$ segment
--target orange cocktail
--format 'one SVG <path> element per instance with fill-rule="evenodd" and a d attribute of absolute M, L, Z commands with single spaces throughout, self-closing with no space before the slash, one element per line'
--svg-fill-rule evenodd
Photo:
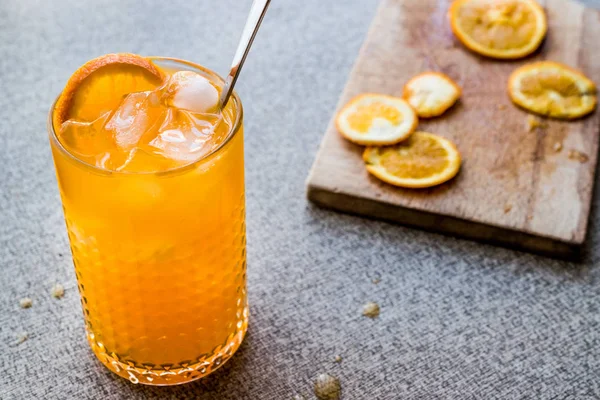
<path fill-rule="evenodd" d="M 131 55 L 112 55 L 94 60 L 75 73 L 52 109 L 49 123 L 50 139 L 90 344 L 97 357 L 111 370 L 133 382 L 158 385 L 184 383 L 209 374 L 225 362 L 239 347 L 247 328 L 245 225 L 242 106 L 235 94 L 224 110 L 218 111 L 213 104 L 223 82 L 216 74 L 191 63 L 165 58 L 146 59 Z"/>

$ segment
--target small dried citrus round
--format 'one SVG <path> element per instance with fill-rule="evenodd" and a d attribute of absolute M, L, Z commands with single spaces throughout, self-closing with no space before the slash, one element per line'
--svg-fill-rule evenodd
<path fill-rule="evenodd" d="M 484 56 L 501 59 L 515 59 L 524 57 L 532 53 L 540 46 L 547 32 L 547 25 L 546 16 L 542 7 L 534 0 L 454 0 L 449 9 L 449 16 L 451 28 L 458 39 L 469 49 Z"/>
<path fill-rule="evenodd" d="M 391 146 L 369 147 L 364 151 L 363 156 L 368 172 L 388 183 L 396 186 L 410 188 L 424 188 L 434 186 L 448 181 L 458 173 L 461 163 L 461 156 L 455 145 L 451 141 L 434 134 L 419 131 L 414 133 L 404 142 Z"/>
<path fill-rule="evenodd" d="M 508 87 L 509 94 L 513 102 L 527 110 L 546 116 L 562 119 L 573 119 L 581 117 L 593 111 L 597 103 L 597 92 L 595 84 L 580 72 L 560 63 L 548 61 L 542 61 L 524 65 L 513 72 L 509 78 Z"/>
<path fill-rule="evenodd" d="M 355 143 L 363 145 L 386 145 L 393 144 L 403 141 L 417 128 L 418 118 L 415 112 L 404 99 L 380 94 L 363 94 L 350 101 L 338 114 L 336 120 L 337 129 L 345 138 Z"/>
<path fill-rule="evenodd" d="M 109 54 L 90 60 L 82 66 L 71 76 L 56 103 L 53 114 L 53 125 L 57 131 L 63 122 L 69 119 L 85 122 L 93 121 L 108 111 L 114 110 L 122 100 L 124 96 L 130 93 L 149 90 L 156 88 L 163 82 L 164 74 L 148 59 L 138 55 L 126 53 Z"/>
<path fill-rule="evenodd" d="M 416 111 L 419 117 L 427 118 L 439 116 L 452 106 L 459 98 L 461 94 L 461 89 L 454 81 L 443 73 L 433 72 L 426 72 L 418 75 L 409 80 L 404 87 L 403 97 Z"/>

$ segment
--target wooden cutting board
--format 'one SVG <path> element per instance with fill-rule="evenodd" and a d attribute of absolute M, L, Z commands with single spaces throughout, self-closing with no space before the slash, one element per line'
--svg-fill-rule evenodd
<path fill-rule="evenodd" d="M 362 147 L 345 141 L 337 132 L 332 118 L 307 181 L 308 198 L 317 204 L 345 212 L 394 221 L 409 225 L 557 256 L 576 256 L 585 240 L 596 166 L 599 135 L 600 112 L 572 123 L 546 119 L 547 126 L 528 131 L 527 113 L 513 106 L 508 97 L 506 87 L 510 72 L 525 63 L 544 59 L 559 61 L 582 70 L 594 81 L 600 84 L 600 14 L 573 1 L 549 0 L 542 2 L 548 16 L 549 34 L 539 51 L 524 60 L 510 62 L 487 59 L 466 50 L 453 36 L 447 18 L 448 0 L 383 0 L 376 15 L 339 102 L 338 109 L 354 96 L 368 91 L 399 96 L 406 81 L 417 73 L 431 70 L 445 72 L 463 88 L 462 99 L 441 118 L 421 121 L 418 128 L 453 139 L 463 156 L 463 166 L 458 176 L 450 182 L 432 189 L 416 190 L 396 188 L 368 175 L 361 160 Z M 588 157 L 586 163 L 568 156 L 573 150 L 583 153 Z M 562 151 L 554 151 L 557 143 L 562 145 Z"/>

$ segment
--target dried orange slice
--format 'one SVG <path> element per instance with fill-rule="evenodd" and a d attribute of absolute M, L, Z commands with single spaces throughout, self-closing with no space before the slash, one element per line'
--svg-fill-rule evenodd
<path fill-rule="evenodd" d="M 543 115 L 561 119 L 573 119 L 581 117 L 593 111 L 597 104 L 596 85 L 582 73 L 562 64 L 549 61 L 542 61 L 524 65 L 513 72 L 509 78 L 508 87 L 509 95 L 514 103 L 530 111 Z"/>
<path fill-rule="evenodd" d="M 537 49 L 545 37 L 547 30 L 546 16 L 542 7 L 534 0 L 456 0 L 450 5 L 449 16 L 451 27 L 455 35 L 466 47 L 475 52 L 489 57 L 501 59 L 514 59 L 527 56 Z"/>
<path fill-rule="evenodd" d="M 403 97 L 416 111 L 419 117 L 428 118 L 441 115 L 459 99 L 461 93 L 461 89 L 454 81 L 444 74 L 436 72 L 426 72 L 418 75 L 409 80 L 404 87 Z"/>
<path fill-rule="evenodd" d="M 345 138 L 355 143 L 363 145 L 383 145 L 394 144 L 406 139 L 417 128 L 418 118 L 415 112 L 406 101 L 400 98 L 379 94 L 364 94 L 353 99 L 340 111 L 336 119 L 337 129 Z"/>
<path fill-rule="evenodd" d="M 53 115 L 53 122 L 55 129 L 59 129 L 62 123 L 70 118 L 82 122 L 92 122 L 106 112 L 117 108 L 124 95 L 134 92 L 144 91 L 153 89 L 160 85 L 164 78 L 163 73 L 148 59 L 134 54 L 124 53 L 108 54 L 89 61 L 79 68 L 70 78 L 56 103 Z"/>
<path fill-rule="evenodd" d="M 461 163 L 461 156 L 455 145 L 449 140 L 430 133 L 418 131 L 412 134 L 406 141 L 392 146 L 378 147 L 369 147 L 364 151 L 363 156 L 368 171 L 379 179 L 396 186 L 408 188 L 424 188 L 434 186 L 448 181 L 458 173 Z"/>

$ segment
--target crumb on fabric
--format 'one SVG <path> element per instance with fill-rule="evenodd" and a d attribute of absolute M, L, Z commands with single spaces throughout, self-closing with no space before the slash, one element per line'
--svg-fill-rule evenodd
<path fill-rule="evenodd" d="M 363 306 L 362 315 L 371 318 L 376 318 L 378 315 L 379 317 L 380 309 L 377 303 L 372 302 L 368 302 Z"/>
<path fill-rule="evenodd" d="M 23 333 L 18 336 L 17 344 L 21 344 L 27 340 L 28 340 L 29 336 L 28 333 Z"/>
<path fill-rule="evenodd" d="M 21 308 L 22 308 L 26 309 L 31 307 L 33 303 L 31 298 L 25 297 L 27 298 L 22 298 L 19 303 Z"/>
<path fill-rule="evenodd" d="M 341 387 L 339 379 L 336 378 L 328 374 L 320 374 L 317 378 L 314 385 L 314 392 L 316 396 L 319 400 L 339 400 L 341 393 Z"/>
<path fill-rule="evenodd" d="M 59 299 L 61 299 L 64 295 L 65 291 L 63 286 L 60 284 L 56 284 L 52 287 L 51 292 L 51 294 L 54 298 Z"/>

